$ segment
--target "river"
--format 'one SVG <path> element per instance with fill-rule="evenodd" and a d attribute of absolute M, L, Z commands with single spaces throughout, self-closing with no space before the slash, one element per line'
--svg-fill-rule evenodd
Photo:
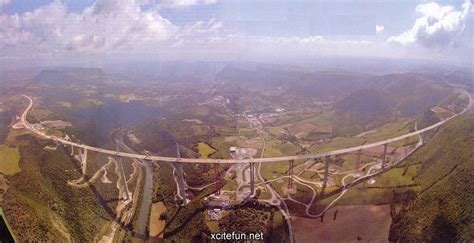
<path fill-rule="evenodd" d="M 147 239 L 146 228 L 148 221 L 152 200 L 153 184 L 153 175 L 152 166 L 149 161 L 140 160 L 141 163 L 145 169 L 145 182 L 143 186 L 142 193 L 142 198 L 138 210 L 138 217 L 133 229 L 133 235 L 138 238 L 145 240 Z M 136 152 L 126 145 L 123 141 L 123 132 L 117 133 L 116 141 L 120 146 L 120 147 L 128 152 Z"/>

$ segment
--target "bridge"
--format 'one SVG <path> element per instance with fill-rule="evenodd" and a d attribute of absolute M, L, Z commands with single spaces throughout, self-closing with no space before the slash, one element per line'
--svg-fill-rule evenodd
<path fill-rule="evenodd" d="M 467 112 L 471 109 L 473 102 L 471 95 L 463 89 L 469 100 L 468 104 L 464 110 L 445 119 L 422 129 L 418 130 L 415 123 L 415 131 L 410 133 L 376 142 L 327 152 L 287 156 L 263 158 L 225 159 L 203 159 L 196 156 L 190 158 L 182 157 L 180 150 L 180 145 L 176 144 L 176 157 L 162 156 L 149 153 L 142 154 L 136 153 L 131 150 L 127 152 L 115 151 L 91 146 L 70 141 L 68 137 L 63 138 L 45 134 L 40 126 L 34 124 L 30 124 L 27 120 L 27 116 L 33 105 L 33 101 L 30 97 L 23 95 L 29 101 L 29 105 L 21 115 L 21 120 L 14 125 L 23 127 L 40 137 L 51 140 L 58 144 L 71 145 L 71 154 L 73 151 L 74 147 L 78 148 L 83 171 L 85 173 L 87 150 L 89 150 L 113 156 L 156 162 L 160 161 L 169 162 L 175 168 L 178 197 L 182 199 L 182 204 L 187 204 L 186 195 L 185 191 L 188 187 L 185 181 L 181 166 L 183 163 L 200 164 L 213 164 L 215 171 L 215 182 L 209 185 L 215 184 L 216 188 L 216 194 L 220 193 L 220 177 L 218 168 L 218 164 L 248 164 L 250 172 L 250 181 L 246 182 L 250 187 L 250 196 L 253 196 L 255 192 L 255 175 L 260 182 L 256 185 L 263 183 L 266 184 L 270 181 L 264 180 L 260 173 L 260 169 L 261 163 L 270 163 L 274 162 L 285 163 L 289 163 L 288 177 L 288 194 L 285 199 L 279 195 L 267 185 L 265 185 L 271 194 L 271 199 L 259 200 L 279 208 L 287 222 L 290 234 L 290 241 L 294 242 L 291 220 L 285 200 L 301 203 L 290 197 L 293 190 L 293 180 L 299 183 L 315 183 L 303 179 L 293 174 L 294 160 L 309 160 L 313 159 L 324 158 L 324 172 L 321 185 L 324 189 L 328 184 L 330 157 L 332 156 L 356 152 L 358 159 L 358 163 L 360 166 L 360 154 L 362 150 L 379 146 L 383 146 L 383 152 L 381 164 L 372 165 L 365 176 L 359 177 L 349 184 L 344 183 L 344 179 L 355 174 L 348 174 L 342 180 L 343 186 L 340 195 L 333 200 L 323 211 L 318 214 L 311 214 L 310 210 L 311 206 L 316 198 L 316 194 L 313 188 L 313 195 L 310 202 L 304 205 L 306 208 L 306 215 L 310 217 L 321 217 L 340 198 L 346 193 L 348 189 L 357 183 L 377 176 L 394 166 L 415 151 L 423 143 L 420 135 L 433 130 L 441 126 L 450 120 L 462 114 Z M 411 152 L 406 152 L 403 158 L 389 167 L 386 167 L 388 144 L 412 137 L 413 136 L 420 136 L 419 142 Z M 379 172 L 371 174 L 372 169 L 383 169 Z M 255 171 L 255 162 L 259 167 Z"/>
<path fill-rule="evenodd" d="M 383 153 L 380 168 L 386 170 L 387 152 L 388 143 L 396 142 L 410 137 L 419 135 L 437 128 L 454 118 L 468 111 L 472 107 L 473 100 L 470 94 L 463 89 L 462 91 L 466 94 L 469 99 L 468 106 L 461 112 L 429 126 L 419 130 L 417 129 L 413 132 L 392 138 L 367 144 L 327 152 L 297 155 L 277 157 L 232 159 L 216 159 L 192 157 L 193 158 L 184 158 L 180 156 L 179 144 L 176 148 L 176 157 L 161 156 L 148 153 L 143 154 L 135 153 L 132 149 L 128 152 L 116 151 L 91 146 L 70 141 L 67 137 L 63 138 L 51 135 L 48 135 L 41 131 L 41 128 L 34 124 L 30 124 L 27 120 L 27 115 L 33 105 L 33 101 L 29 96 L 21 95 L 29 100 L 29 105 L 22 114 L 20 122 L 15 125 L 20 125 L 37 135 L 43 138 L 53 140 L 56 144 L 61 143 L 65 145 L 70 145 L 73 153 L 74 147 L 79 148 L 79 153 L 82 161 L 87 155 L 87 150 L 119 157 L 123 157 L 140 160 L 170 162 L 177 170 L 179 180 L 176 182 L 179 186 L 180 196 L 186 204 L 184 191 L 185 187 L 184 177 L 181 166 L 183 163 L 200 164 L 214 164 L 216 176 L 216 192 L 219 193 L 220 181 L 217 168 L 218 164 L 249 164 L 250 172 L 250 187 L 251 195 L 254 195 L 255 179 L 255 163 L 260 163 L 289 162 L 289 173 L 288 188 L 291 189 L 293 180 L 293 164 L 295 160 L 309 160 L 313 159 L 324 158 L 324 176 L 323 185 L 327 185 L 328 177 L 329 163 L 331 163 L 330 157 L 332 156 L 356 152 L 359 158 L 362 150 L 378 146 L 383 146 Z M 86 164 L 84 161 L 83 172 L 84 174 Z M 80 149 L 84 150 L 83 154 Z"/>
<path fill-rule="evenodd" d="M 110 155 L 135 159 L 155 161 L 160 161 L 178 163 L 191 163 L 212 164 L 217 163 L 221 164 L 250 163 L 261 163 L 284 162 L 298 160 L 304 160 L 321 158 L 355 152 L 379 146 L 383 146 L 386 148 L 388 143 L 396 142 L 410 137 L 419 135 L 439 127 L 455 117 L 468 111 L 472 105 L 473 101 L 469 93 L 463 90 L 469 98 L 469 102 L 466 108 L 461 112 L 427 127 L 413 132 L 396 137 L 376 142 L 348 148 L 335 150 L 327 152 L 287 156 L 278 157 L 256 158 L 232 159 L 189 158 L 171 157 L 123 152 L 110 150 L 77 143 L 66 139 L 43 133 L 32 124 L 29 123 L 26 118 L 29 111 L 33 105 L 33 101 L 29 96 L 21 95 L 29 100 L 29 105 L 23 113 L 20 121 L 25 128 L 43 138 L 49 139 L 63 144 L 82 149 Z M 384 157 L 386 157 L 386 149 L 384 149 Z"/>

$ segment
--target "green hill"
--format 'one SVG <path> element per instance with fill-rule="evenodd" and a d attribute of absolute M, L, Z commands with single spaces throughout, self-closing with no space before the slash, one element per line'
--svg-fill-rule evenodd
<path fill-rule="evenodd" d="M 114 218 L 113 210 L 116 206 L 115 198 L 116 193 L 115 184 L 101 184 L 97 183 L 87 188 L 77 189 L 67 185 L 67 180 L 80 177 L 77 162 L 70 157 L 67 150 L 61 147 L 54 151 L 48 151 L 43 149 L 49 142 L 27 135 L 25 141 L 30 141 L 25 145 L 19 145 L 21 172 L 8 177 L 9 187 L 0 203 L 11 227 L 13 234 L 17 237 L 19 242 L 48 242 L 52 241 L 65 242 L 71 240 L 79 242 L 88 242 L 92 241 L 106 221 Z M 93 160 L 93 155 L 89 155 L 89 160 Z"/>
<path fill-rule="evenodd" d="M 385 92 L 373 89 L 364 89 L 353 93 L 336 104 L 336 109 L 346 112 L 352 112 L 365 114 L 370 113 L 385 113 L 390 112 L 395 102 L 386 97 L 390 94 Z"/>
<path fill-rule="evenodd" d="M 401 194 L 396 194 L 396 199 L 392 206 L 392 214 L 393 220 L 389 240 L 400 242 L 470 242 L 474 240 L 474 186 L 472 186 L 472 179 L 474 175 L 474 114 L 466 114 L 449 122 L 438 131 L 428 143 L 407 160 L 407 164 L 417 164 L 417 173 L 414 179 L 419 189 Z"/>
<path fill-rule="evenodd" d="M 58 83 L 74 83 L 95 82 L 99 82 L 103 81 L 106 77 L 105 73 L 101 69 L 95 68 L 60 68 L 56 69 L 52 69 L 42 70 L 34 79 L 35 82 L 41 82 L 57 84 Z"/>

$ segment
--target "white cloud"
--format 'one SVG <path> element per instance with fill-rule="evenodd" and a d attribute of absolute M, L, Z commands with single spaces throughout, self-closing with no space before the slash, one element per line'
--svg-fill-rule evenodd
<path fill-rule="evenodd" d="M 248 55 L 265 58 L 271 56 L 276 58 L 288 56 L 300 57 L 324 55 L 358 56 L 375 55 L 386 56 L 399 55 L 400 51 L 407 51 L 409 55 L 413 55 L 413 49 L 419 49 L 415 46 L 408 48 L 400 45 L 390 45 L 386 42 L 378 43 L 379 37 L 356 36 L 327 37 L 318 36 L 298 37 L 282 37 L 249 35 L 232 32 L 232 25 L 228 30 L 225 22 L 213 19 L 178 25 L 163 17 L 160 12 L 164 6 L 151 4 L 149 0 L 97 0 L 90 6 L 79 12 L 71 12 L 65 3 L 69 1 L 55 0 L 49 4 L 21 14 L 0 14 L 0 63 L 7 59 L 22 63 L 37 58 L 38 62 L 56 60 L 72 61 L 76 60 L 83 61 L 122 58 L 153 58 L 212 59 L 230 59 Z M 464 27 L 464 18 L 471 5 L 466 2 L 462 11 L 458 11 L 453 7 L 434 4 L 421 4 L 417 9 L 427 25 L 416 24 L 413 28 L 400 36 L 391 38 L 391 42 L 424 44 L 438 39 L 437 35 L 459 33 Z M 189 0 L 187 1 L 167 1 L 183 7 L 198 4 L 212 4 L 217 0 Z M 377 34 L 384 31 L 384 25 L 376 25 Z M 147 7 L 139 6 L 146 3 Z M 432 55 L 430 51 L 426 56 Z"/>
<path fill-rule="evenodd" d="M 168 40 L 178 28 L 160 16 L 156 10 L 151 9 L 143 12 L 135 2 L 122 0 L 117 1 L 109 0 L 98 0 L 79 14 L 69 12 L 66 6 L 59 1 L 55 1 L 47 5 L 26 13 L 0 16 L 0 46 L 21 47 L 29 47 L 36 50 L 57 51 L 65 50 L 86 52 L 91 51 L 105 51 L 115 48 L 128 48 L 132 46 L 145 46 L 151 42 L 156 42 Z"/>
<path fill-rule="evenodd" d="M 198 40 L 201 45 L 212 43 L 221 38 L 226 41 L 230 34 L 223 32 L 223 23 L 214 19 L 207 21 L 202 21 L 182 26 L 177 26 L 161 16 L 156 7 L 143 10 L 140 6 L 144 0 L 131 1 L 125 0 L 99 0 L 79 13 L 68 12 L 67 6 L 60 1 L 56 0 L 49 4 L 22 14 L 0 15 L 0 48 L 19 55 L 23 52 L 32 55 L 63 55 L 76 53 L 80 55 L 125 53 L 131 55 L 143 53 L 151 55 L 182 45 L 192 46 Z M 6 51 L 3 55 L 9 54 Z"/>
<path fill-rule="evenodd" d="M 161 1 L 160 2 L 160 6 L 170 8 L 182 8 L 191 6 L 196 5 L 210 5 L 215 4 L 219 1 L 217 0 L 163 0 Z"/>
<path fill-rule="evenodd" d="M 381 33 L 385 30 L 385 26 L 381 25 L 376 25 L 375 28 L 377 34 Z"/>
<path fill-rule="evenodd" d="M 416 7 L 416 11 L 422 15 L 415 22 L 411 29 L 397 36 L 393 36 L 388 39 L 388 42 L 406 45 L 417 43 L 426 47 L 442 47 L 454 45 L 465 28 L 465 22 L 471 8 L 471 4 L 469 0 L 466 0 L 462 6 L 461 10 L 457 11 L 454 7 L 449 5 L 445 6 L 441 6 L 434 2 L 421 4 Z"/>
<path fill-rule="evenodd" d="M 9 4 L 11 1 L 12 0 L 0 0 L 0 7 L 2 7 Z"/>

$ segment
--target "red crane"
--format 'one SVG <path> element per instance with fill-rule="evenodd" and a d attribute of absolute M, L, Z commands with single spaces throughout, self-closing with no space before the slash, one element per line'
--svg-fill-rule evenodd
<path fill-rule="evenodd" d="M 289 166 L 288 175 L 289 175 L 288 182 L 288 187 L 287 189 L 289 194 L 293 188 L 293 174 L 294 160 L 290 160 L 289 162 Z"/>

